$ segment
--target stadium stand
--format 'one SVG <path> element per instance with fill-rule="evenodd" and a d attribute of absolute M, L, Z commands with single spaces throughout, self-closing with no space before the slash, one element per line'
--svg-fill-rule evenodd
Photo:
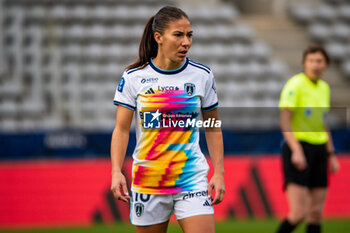
<path fill-rule="evenodd" d="M 324 44 L 329 52 L 332 60 L 338 63 L 344 77 L 350 79 L 350 2 L 345 0 L 324 0 L 315 5 L 304 3 L 295 5 L 289 10 L 295 20 L 306 25 L 307 25 L 310 36 L 313 41 Z"/>
<path fill-rule="evenodd" d="M 115 121 L 115 108 L 112 103 L 115 89 L 125 66 L 135 60 L 138 52 L 138 45 L 146 20 L 165 4 L 176 5 L 176 1 L 146 0 L 148 1 L 106 0 L 95 1 L 83 0 L 70 1 L 38 0 L 29 1 L 21 0 L 0 0 L 0 24 L 1 48 L 0 81 L 0 129 L 6 131 L 20 131 L 70 128 L 98 130 L 112 129 Z M 253 29 L 238 20 L 240 12 L 231 4 L 220 3 L 212 7 L 202 7 L 180 6 L 189 14 L 194 26 L 194 43 L 189 55 L 193 59 L 205 64 L 212 68 L 216 77 L 220 103 L 222 107 L 276 107 L 282 86 L 285 81 L 286 65 L 271 58 L 271 50 L 264 42 L 257 40 Z M 238 126 L 243 128 L 263 126 L 268 127 L 277 125 L 276 110 L 262 115 L 262 110 L 256 108 L 257 114 L 230 112 L 221 115 L 227 127 Z"/>

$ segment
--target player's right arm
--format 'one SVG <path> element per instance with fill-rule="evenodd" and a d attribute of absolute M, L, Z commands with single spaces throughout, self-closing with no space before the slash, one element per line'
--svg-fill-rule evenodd
<path fill-rule="evenodd" d="M 291 161 L 298 170 L 304 170 L 307 166 L 307 162 L 304 154 L 303 149 L 300 143 L 295 137 L 292 130 L 291 121 L 293 114 L 292 110 L 291 110 L 287 108 L 283 108 L 282 110 L 281 108 L 280 121 L 280 127 L 285 140 L 291 150 Z"/>
<path fill-rule="evenodd" d="M 118 104 L 117 110 L 115 127 L 113 131 L 111 143 L 111 165 L 112 169 L 111 174 L 112 172 L 111 190 L 115 198 L 122 201 L 127 202 L 129 201 L 130 197 L 128 193 L 127 185 L 126 180 L 122 172 L 122 168 L 123 164 L 129 139 L 129 132 L 132 121 L 134 111 L 128 108 Z"/>

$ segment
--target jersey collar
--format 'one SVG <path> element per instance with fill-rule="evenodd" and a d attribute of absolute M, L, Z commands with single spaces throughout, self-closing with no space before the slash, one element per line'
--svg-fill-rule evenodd
<path fill-rule="evenodd" d="M 188 59 L 186 56 L 184 64 L 180 67 L 174 70 L 166 70 L 158 68 L 153 62 L 153 58 L 151 58 L 150 65 L 155 71 L 160 73 L 163 74 L 169 75 L 178 73 L 182 71 L 187 67 L 188 63 Z"/>
<path fill-rule="evenodd" d="M 318 79 L 316 83 L 311 80 L 306 74 L 307 73 L 303 72 L 304 79 L 305 79 L 307 83 L 308 83 L 313 87 L 317 87 L 320 81 L 320 78 Z"/>

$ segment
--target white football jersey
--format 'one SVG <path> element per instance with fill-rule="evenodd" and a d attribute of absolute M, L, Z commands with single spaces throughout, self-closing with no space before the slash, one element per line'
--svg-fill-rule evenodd
<path fill-rule="evenodd" d="M 121 105 L 135 111 L 136 146 L 133 155 L 132 191 L 149 194 L 166 194 L 197 190 L 206 188 L 209 167 L 199 147 L 199 132 L 197 126 L 190 123 L 199 118 L 200 111 L 209 111 L 218 107 L 218 102 L 214 77 L 212 71 L 206 66 L 186 58 L 184 64 L 176 70 L 163 70 L 155 66 L 152 60 L 142 69 L 138 68 L 130 69 L 125 71 L 116 90 L 114 101 L 115 105 Z"/>

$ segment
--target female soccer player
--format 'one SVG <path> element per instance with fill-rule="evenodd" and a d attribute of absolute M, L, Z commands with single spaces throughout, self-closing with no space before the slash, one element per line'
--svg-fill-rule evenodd
<path fill-rule="evenodd" d="M 188 233 L 205 232 L 210 233 L 215 232 L 214 226 L 213 205 L 223 201 L 224 191 L 223 142 L 221 128 L 213 126 L 213 120 L 218 120 L 217 108 L 218 104 L 214 77 L 212 71 L 208 67 L 187 58 L 187 54 L 192 44 L 192 28 L 188 17 L 183 11 L 177 8 L 167 6 L 160 9 L 158 13 L 148 20 L 139 46 L 139 59 L 124 72 L 115 94 L 114 103 L 118 106 L 115 128 L 113 132 L 111 145 L 112 181 L 111 189 L 117 199 L 127 202 L 130 200 L 131 209 L 130 218 L 138 233 L 155 232 L 159 233 L 166 232 L 170 216 L 175 213 L 178 221 L 184 232 Z M 129 131 L 134 111 L 135 115 L 137 144 L 133 154 L 132 195 L 129 196 L 125 178 L 121 171 L 129 138 Z M 199 133 L 196 127 L 201 112 L 204 121 L 211 120 L 210 127 L 205 129 L 205 135 L 214 169 L 214 173 L 208 185 L 207 178 L 209 167 L 199 147 Z"/>
<path fill-rule="evenodd" d="M 330 104 L 330 89 L 327 83 L 320 79 L 323 73 L 329 65 L 329 58 L 324 48 L 318 45 L 311 45 L 304 51 L 303 58 L 303 62 L 304 72 L 298 74 L 294 76 L 287 82 L 282 91 L 279 106 L 281 110 L 281 118 L 280 123 L 282 132 L 286 142 L 282 150 L 284 179 L 290 210 L 288 216 L 281 224 L 277 232 L 280 233 L 287 233 L 292 232 L 299 222 L 305 219 L 307 223 L 307 233 L 321 233 L 322 212 L 325 200 L 327 189 L 327 160 L 329 159 L 330 170 L 336 173 L 339 169 L 339 164 L 335 155 L 334 149 L 330 133 L 328 128 L 324 121 L 324 115 L 329 110 Z"/>

